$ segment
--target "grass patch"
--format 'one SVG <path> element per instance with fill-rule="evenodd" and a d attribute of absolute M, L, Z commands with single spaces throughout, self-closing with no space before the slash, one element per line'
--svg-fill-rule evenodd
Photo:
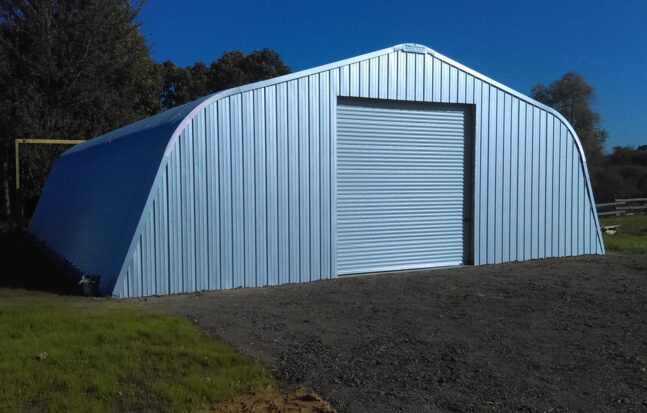
<path fill-rule="evenodd" d="M 610 217 L 601 219 L 601 225 L 605 226 L 612 225 L 621 225 L 617 233 L 613 235 L 603 234 L 606 248 L 612 251 L 623 253 L 636 254 L 647 254 L 647 215 L 636 215 L 630 216 Z"/>
<path fill-rule="evenodd" d="M 91 299 L 58 297 L 40 293 L 25 293 L 3 289 L 0 293 L 0 411 L 190 411 L 205 408 L 212 403 L 274 384 L 263 366 L 229 347 L 215 341 L 183 319 L 150 312 L 131 303 Z M 39 359 L 38 354 L 48 353 L 45 359 Z"/>

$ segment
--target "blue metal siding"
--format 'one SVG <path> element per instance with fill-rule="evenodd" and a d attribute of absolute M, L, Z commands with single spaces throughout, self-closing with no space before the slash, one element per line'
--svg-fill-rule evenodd
<path fill-rule="evenodd" d="M 111 293 L 126 257 L 132 250 L 133 241 L 144 213 L 144 209 L 171 135 L 188 115 L 207 98 L 203 98 L 124 127 L 69 149 L 56 162 L 50 173 L 29 227 L 29 231 L 37 238 L 84 274 L 101 275 L 100 290 L 104 293 Z"/>
<path fill-rule="evenodd" d="M 129 296 L 297 282 L 337 276 L 336 225 L 336 109 L 338 96 L 467 104 L 474 105 L 474 227 L 473 260 L 476 265 L 534 258 L 604 252 L 581 146 L 569 125 L 556 112 L 429 49 L 402 45 L 299 73 L 215 94 L 118 130 L 74 148 L 59 159 L 53 169 L 29 229 L 32 233 L 85 273 L 102 275 L 101 291 Z"/>

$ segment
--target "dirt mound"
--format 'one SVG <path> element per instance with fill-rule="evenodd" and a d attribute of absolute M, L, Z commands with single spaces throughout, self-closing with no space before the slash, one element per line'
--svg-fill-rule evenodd
<path fill-rule="evenodd" d="M 266 389 L 258 391 L 253 394 L 239 396 L 231 400 L 220 403 L 212 407 L 211 411 L 219 413 L 336 413 L 329 403 L 316 394 L 303 388 L 298 388 L 288 392 L 272 389 Z"/>

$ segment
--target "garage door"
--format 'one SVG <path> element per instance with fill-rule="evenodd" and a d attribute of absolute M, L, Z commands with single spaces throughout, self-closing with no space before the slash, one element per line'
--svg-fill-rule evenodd
<path fill-rule="evenodd" d="M 469 229 L 469 211 L 466 190 L 468 184 L 466 135 L 468 118 L 465 107 L 393 102 L 374 100 L 340 99 L 337 110 L 337 273 L 344 274 L 455 265 L 465 262 Z"/>

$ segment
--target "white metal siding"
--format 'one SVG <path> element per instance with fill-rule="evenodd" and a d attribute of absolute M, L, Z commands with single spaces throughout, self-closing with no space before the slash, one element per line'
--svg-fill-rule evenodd
<path fill-rule="evenodd" d="M 440 107 L 436 105 L 403 103 L 375 100 L 341 100 L 337 109 L 337 232 L 338 274 L 344 274 L 462 264 L 464 260 L 465 239 L 469 229 L 464 223 L 466 190 L 465 173 L 468 167 L 466 160 L 466 110 L 456 105 Z"/>

